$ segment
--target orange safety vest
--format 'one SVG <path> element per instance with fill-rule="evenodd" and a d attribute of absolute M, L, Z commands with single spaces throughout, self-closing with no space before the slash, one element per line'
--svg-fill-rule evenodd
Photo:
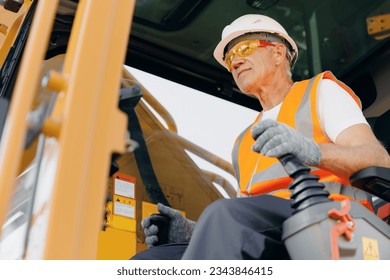
<path fill-rule="evenodd" d="M 232 153 L 233 163 L 241 194 L 247 195 L 272 194 L 282 197 L 289 198 L 288 186 L 292 179 L 287 174 L 277 158 L 266 157 L 251 150 L 251 148 L 254 143 L 252 136 L 252 128 L 257 122 L 261 116 L 261 112 L 252 125 L 251 125 L 240 134 L 236 140 Z M 331 143 L 321 129 L 317 114 L 317 94 L 318 82 L 322 79 L 330 79 L 334 81 L 350 94 L 361 108 L 361 104 L 359 99 L 350 88 L 340 81 L 339 82 L 331 72 L 328 71 L 321 73 L 309 80 L 304 80 L 295 84 L 284 100 L 278 115 L 277 121 L 288 125 L 306 137 L 313 140 L 318 143 Z M 343 179 L 328 171 L 316 168 L 312 168 L 311 173 L 317 175 L 322 182 L 337 182 L 342 184 L 349 185 L 348 179 Z"/>

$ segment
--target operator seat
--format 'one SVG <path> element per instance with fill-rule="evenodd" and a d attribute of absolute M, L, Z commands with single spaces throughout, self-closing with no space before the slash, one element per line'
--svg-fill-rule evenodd
<path fill-rule="evenodd" d="M 387 223 L 390 224 L 390 168 L 378 167 L 370 167 L 356 173 L 350 178 L 351 184 L 355 187 L 362 189 L 376 196 L 373 201 L 373 207 L 376 214 Z M 390 124 L 390 110 L 389 110 L 377 118 L 368 120 L 376 137 L 380 141 L 390 155 L 390 132 L 389 128 Z"/>
<path fill-rule="evenodd" d="M 380 141 L 384 146 L 390 155 L 390 108 L 389 110 L 376 119 L 376 120 L 373 127 L 373 131 L 375 135 Z"/>

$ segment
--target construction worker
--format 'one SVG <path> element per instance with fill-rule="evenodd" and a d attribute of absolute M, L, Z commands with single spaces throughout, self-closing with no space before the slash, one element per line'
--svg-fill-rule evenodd
<path fill-rule="evenodd" d="M 290 180 L 277 158 L 286 154 L 291 154 L 312 168 L 312 173 L 318 175 L 333 199 L 338 200 L 349 197 L 358 201 L 371 210 L 370 196 L 366 193 L 349 186 L 349 177 L 356 172 L 369 166 L 381 166 L 390 167 L 390 157 L 375 137 L 362 113 L 360 101 L 350 88 L 335 78 L 330 71 L 320 73 L 311 79 L 293 83 L 291 76 L 291 69 L 298 57 L 298 49 L 296 44 L 281 25 L 273 19 L 263 15 L 251 14 L 240 17 L 224 28 L 221 40 L 214 50 L 214 58 L 231 73 L 238 87 L 245 94 L 252 95 L 258 99 L 263 109 L 253 123 L 239 135 L 233 149 L 233 162 L 240 190 L 238 199 L 221 199 L 208 206 L 196 223 L 185 218 L 177 210 L 158 204 L 159 212 L 171 219 L 168 235 L 168 245 L 156 247 L 158 228 L 150 223 L 150 217 L 143 219 L 142 224 L 150 249 L 137 255 L 134 259 L 169 259 L 173 258 L 194 259 L 289 259 L 289 254 L 281 239 L 283 222 L 292 215 L 288 186 Z"/>

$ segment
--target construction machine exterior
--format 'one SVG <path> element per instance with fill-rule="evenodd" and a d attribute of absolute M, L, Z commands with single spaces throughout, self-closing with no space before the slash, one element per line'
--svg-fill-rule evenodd
<path fill-rule="evenodd" d="M 156 204 L 160 202 L 179 210 L 188 218 L 196 220 L 209 204 L 218 199 L 236 197 L 237 187 L 222 175 L 202 168 L 189 154 L 195 155 L 234 177 L 233 167 L 229 161 L 183 137 L 178 130 L 175 119 L 129 70 L 130 66 L 199 90 L 214 97 L 219 102 L 227 102 L 256 111 L 262 110 L 256 100 L 241 94 L 229 74 L 211 58 L 223 26 L 239 15 L 247 13 L 262 13 L 278 18 L 291 33 L 301 52 L 293 72 L 294 79 L 303 79 L 325 70 L 330 70 L 346 82 L 362 100 L 364 112 L 378 138 L 386 144 L 389 137 L 382 124 L 390 109 L 389 68 L 390 5 L 388 1 L 343 1 L 342 5 L 337 1 L 273 1 L 193 0 L 189 1 L 117 0 L 0 0 L 0 225 L 0 259 L 127 259 L 147 248 L 140 223 L 143 218 L 157 212 Z M 374 198 L 375 214 L 382 220 L 385 233 L 389 231 L 390 203 L 383 196 Z M 361 254 L 357 258 L 373 258 L 372 254 Z M 388 247 L 390 241 L 388 235 L 384 240 Z"/>

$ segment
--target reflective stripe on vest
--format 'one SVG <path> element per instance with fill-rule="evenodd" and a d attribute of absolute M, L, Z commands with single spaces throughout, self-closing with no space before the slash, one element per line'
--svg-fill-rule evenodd
<path fill-rule="evenodd" d="M 234 167 L 239 184 L 241 193 L 247 195 L 254 195 L 268 193 L 272 193 L 278 190 L 287 188 L 292 179 L 287 176 L 284 169 L 277 159 L 264 156 L 252 151 L 251 147 L 254 143 L 251 133 L 253 127 L 261 117 L 261 112 L 252 125 L 245 129 L 236 140 L 232 154 Z M 290 126 L 306 137 L 313 140 L 318 143 L 331 143 L 321 129 L 317 115 L 317 94 L 318 82 L 322 79 L 331 79 L 337 83 L 352 96 L 359 106 L 361 106 L 359 98 L 355 95 L 351 89 L 341 82 L 336 79 L 330 71 L 319 74 L 311 79 L 295 83 L 283 102 L 278 115 L 277 120 Z M 320 181 L 337 182 L 344 184 L 349 184 L 348 180 L 340 178 L 330 172 L 316 168 L 312 168 L 312 173 L 320 177 Z"/>

